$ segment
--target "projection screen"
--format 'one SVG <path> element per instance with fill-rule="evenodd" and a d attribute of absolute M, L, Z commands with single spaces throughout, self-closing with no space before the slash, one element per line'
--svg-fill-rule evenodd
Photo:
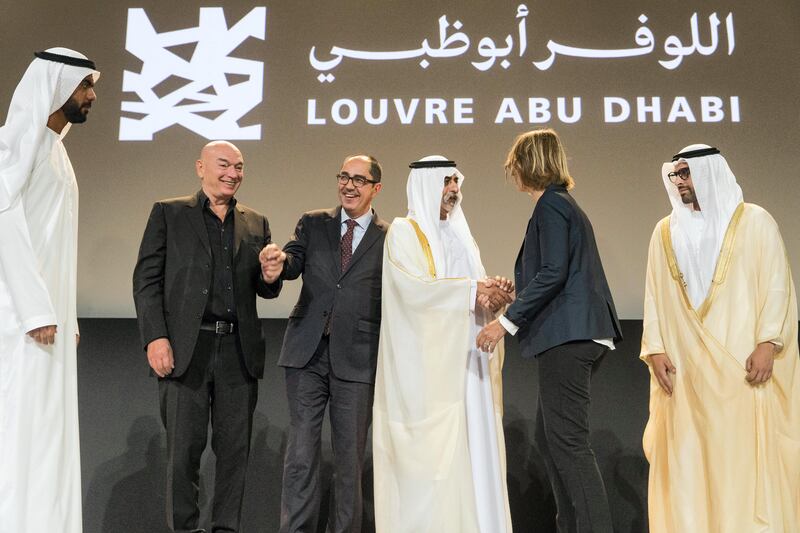
<path fill-rule="evenodd" d="M 373 207 L 384 220 L 405 215 L 405 184 L 409 162 L 434 153 L 454 159 L 465 176 L 464 208 L 489 273 L 510 276 L 533 203 L 505 180 L 502 162 L 517 133 L 552 126 L 562 135 L 576 182 L 575 196 L 592 221 L 620 318 L 641 319 L 647 244 L 655 223 L 670 211 L 660 174 L 660 165 L 687 144 L 704 143 L 720 148 L 738 178 L 746 201 L 763 205 L 779 222 L 793 269 L 800 272 L 799 168 L 800 5 L 796 0 L 711 2 L 642 1 L 480 2 L 373 1 L 191 2 L 59 2 L 36 0 L 13 4 L 3 0 L 0 39 L 4 66 L 0 78 L 0 120 L 4 121 L 11 95 L 36 50 L 63 45 L 86 53 L 103 72 L 88 123 L 74 127 L 65 140 L 80 186 L 79 315 L 85 317 L 132 317 L 131 275 L 149 208 L 157 199 L 192 194 L 200 187 L 193 166 L 201 147 L 212 138 L 232 140 L 244 152 L 245 177 L 238 199 L 269 216 L 275 242 L 285 243 L 303 211 L 336 205 L 335 175 L 345 155 L 373 154 L 384 167 L 384 186 Z M 260 303 L 261 317 L 287 317 L 300 287 L 288 282 L 279 300 Z"/>

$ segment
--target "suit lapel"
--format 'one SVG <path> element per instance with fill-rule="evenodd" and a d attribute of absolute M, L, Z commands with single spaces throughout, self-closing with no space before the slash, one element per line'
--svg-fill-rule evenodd
<path fill-rule="evenodd" d="M 234 241 L 233 258 L 236 258 L 241 244 L 247 232 L 247 218 L 245 213 L 237 205 L 233 207 L 234 223 Z"/>
<path fill-rule="evenodd" d="M 333 272 L 336 279 L 340 278 L 342 274 L 341 267 L 341 253 L 340 249 L 341 237 L 341 205 L 330 212 L 330 217 L 326 222 L 326 232 L 331 245 L 330 247 L 331 253 L 331 260 L 333 267 Z"/>
<path fill-rule="evenodd" d="M 348 272 L 352 267 L 358 261 L 375 242 L 380 237 L 381 231 L 375 224 L 371 222 L 368 227 L 358 246 L 354 252 L 348 267 Z M 343 275 L 347 273 L 344 271 Z"/>
<path fill-rule="evenodd" d="M 515 285 L 520 286 L 521 280 L 522 268 L 524 260 L 525 246 L 527 239 L 531 236 L 532 228 L 534 224 L 535 207 L 534 212 L 529 219 L 529 221 L 517 257 L 515 261 Z"/>
<path fill-rule="evenodd" d="M 347 270 L 342 274 L 343 276 L 352 268 L 354 264 L 364 256 L 369 249 L 373 246 L 383 233 L 383 231 L 378 223 L 382 222 L 378 218 L 376 213 L 373 210 L 373 216 L 367 229 L 359 244 L 353 254 Z"/>
<path fill-rule="evenodd" d="M 208 232 L 203 217 L 203 207 L 200 203 L 199 198 L 199 193 L 197 193 L 192 200 L 187 205 L 187 216 L 191 226 L 200 240 L 206 253 L 211 257 L 210 240 L 209 242 Z"/>

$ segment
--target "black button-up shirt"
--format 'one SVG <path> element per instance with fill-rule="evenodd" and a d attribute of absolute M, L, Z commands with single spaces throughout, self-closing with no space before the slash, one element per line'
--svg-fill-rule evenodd
<path fill-rule="evenodd" d="M 212 280 L 203 317 L 203 322 L 214 322 L 219 321 L 236 322 L 236 309 L 233 288 L 234 210 L 237 199 L 231 198 L 224 220 L 220 220 L 218 216 L 212 211 L 210 202 L 206 195 L 201 191 L 199 197 L 202 207 L 203 217 L 208 234 L 212 254 L 211 265 Z"/>

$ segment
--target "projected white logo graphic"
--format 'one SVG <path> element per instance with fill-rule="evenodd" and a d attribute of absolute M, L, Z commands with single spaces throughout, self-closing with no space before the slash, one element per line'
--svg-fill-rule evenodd
<path fill-rule="evenodd" d="M 256 7 L 233 26 L 228 27 L 222 7 L 199 8 L 199 23 L 197 27 L 157 33 L 143 8 L 128 9 L 126 49 L 142 61 L 141 72 L 123 71 L 123 91 L 137 93 L 138 101 L 122 101 L 121 110 L 129 115 L 140 115 L 142 118 L 120 117 L 119 140 L 152 140 L 155 133 L 178 124 L 208 139 L 237 139 L 260 140 L 261 125 L 240 126 L 238 121 L 262 101 L 264 62 L 228 56 L 248 38 L 265 39 L 266 21 L 266 7 Z"/>

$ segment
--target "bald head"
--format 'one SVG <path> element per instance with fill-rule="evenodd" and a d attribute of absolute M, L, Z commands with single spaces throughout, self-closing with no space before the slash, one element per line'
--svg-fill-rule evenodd
<path fill-rule="evenodd" d="M 200 156 L 200 160 L 204 159 L 204 157 L 208 157 L 209 154 L 215 153 L 220 149 L 227 149 L 232 150 L 237 153 L 241 158 L 241 153 L 239 149 L 233 144 L 228 141 L 222 140 L 215 140 L 208 143 L 201 149 Z"/>
<path fill-rule="evenodd" d="M 202 189 L 208 198 L 215 203 L 228 203 L 237 191 L 243 179 L 243 158 L 239 149 L 229 141 L 211 141 L 202 148 L 199 158 L 196 162 L 196 171 L 201 180 Z"/>

